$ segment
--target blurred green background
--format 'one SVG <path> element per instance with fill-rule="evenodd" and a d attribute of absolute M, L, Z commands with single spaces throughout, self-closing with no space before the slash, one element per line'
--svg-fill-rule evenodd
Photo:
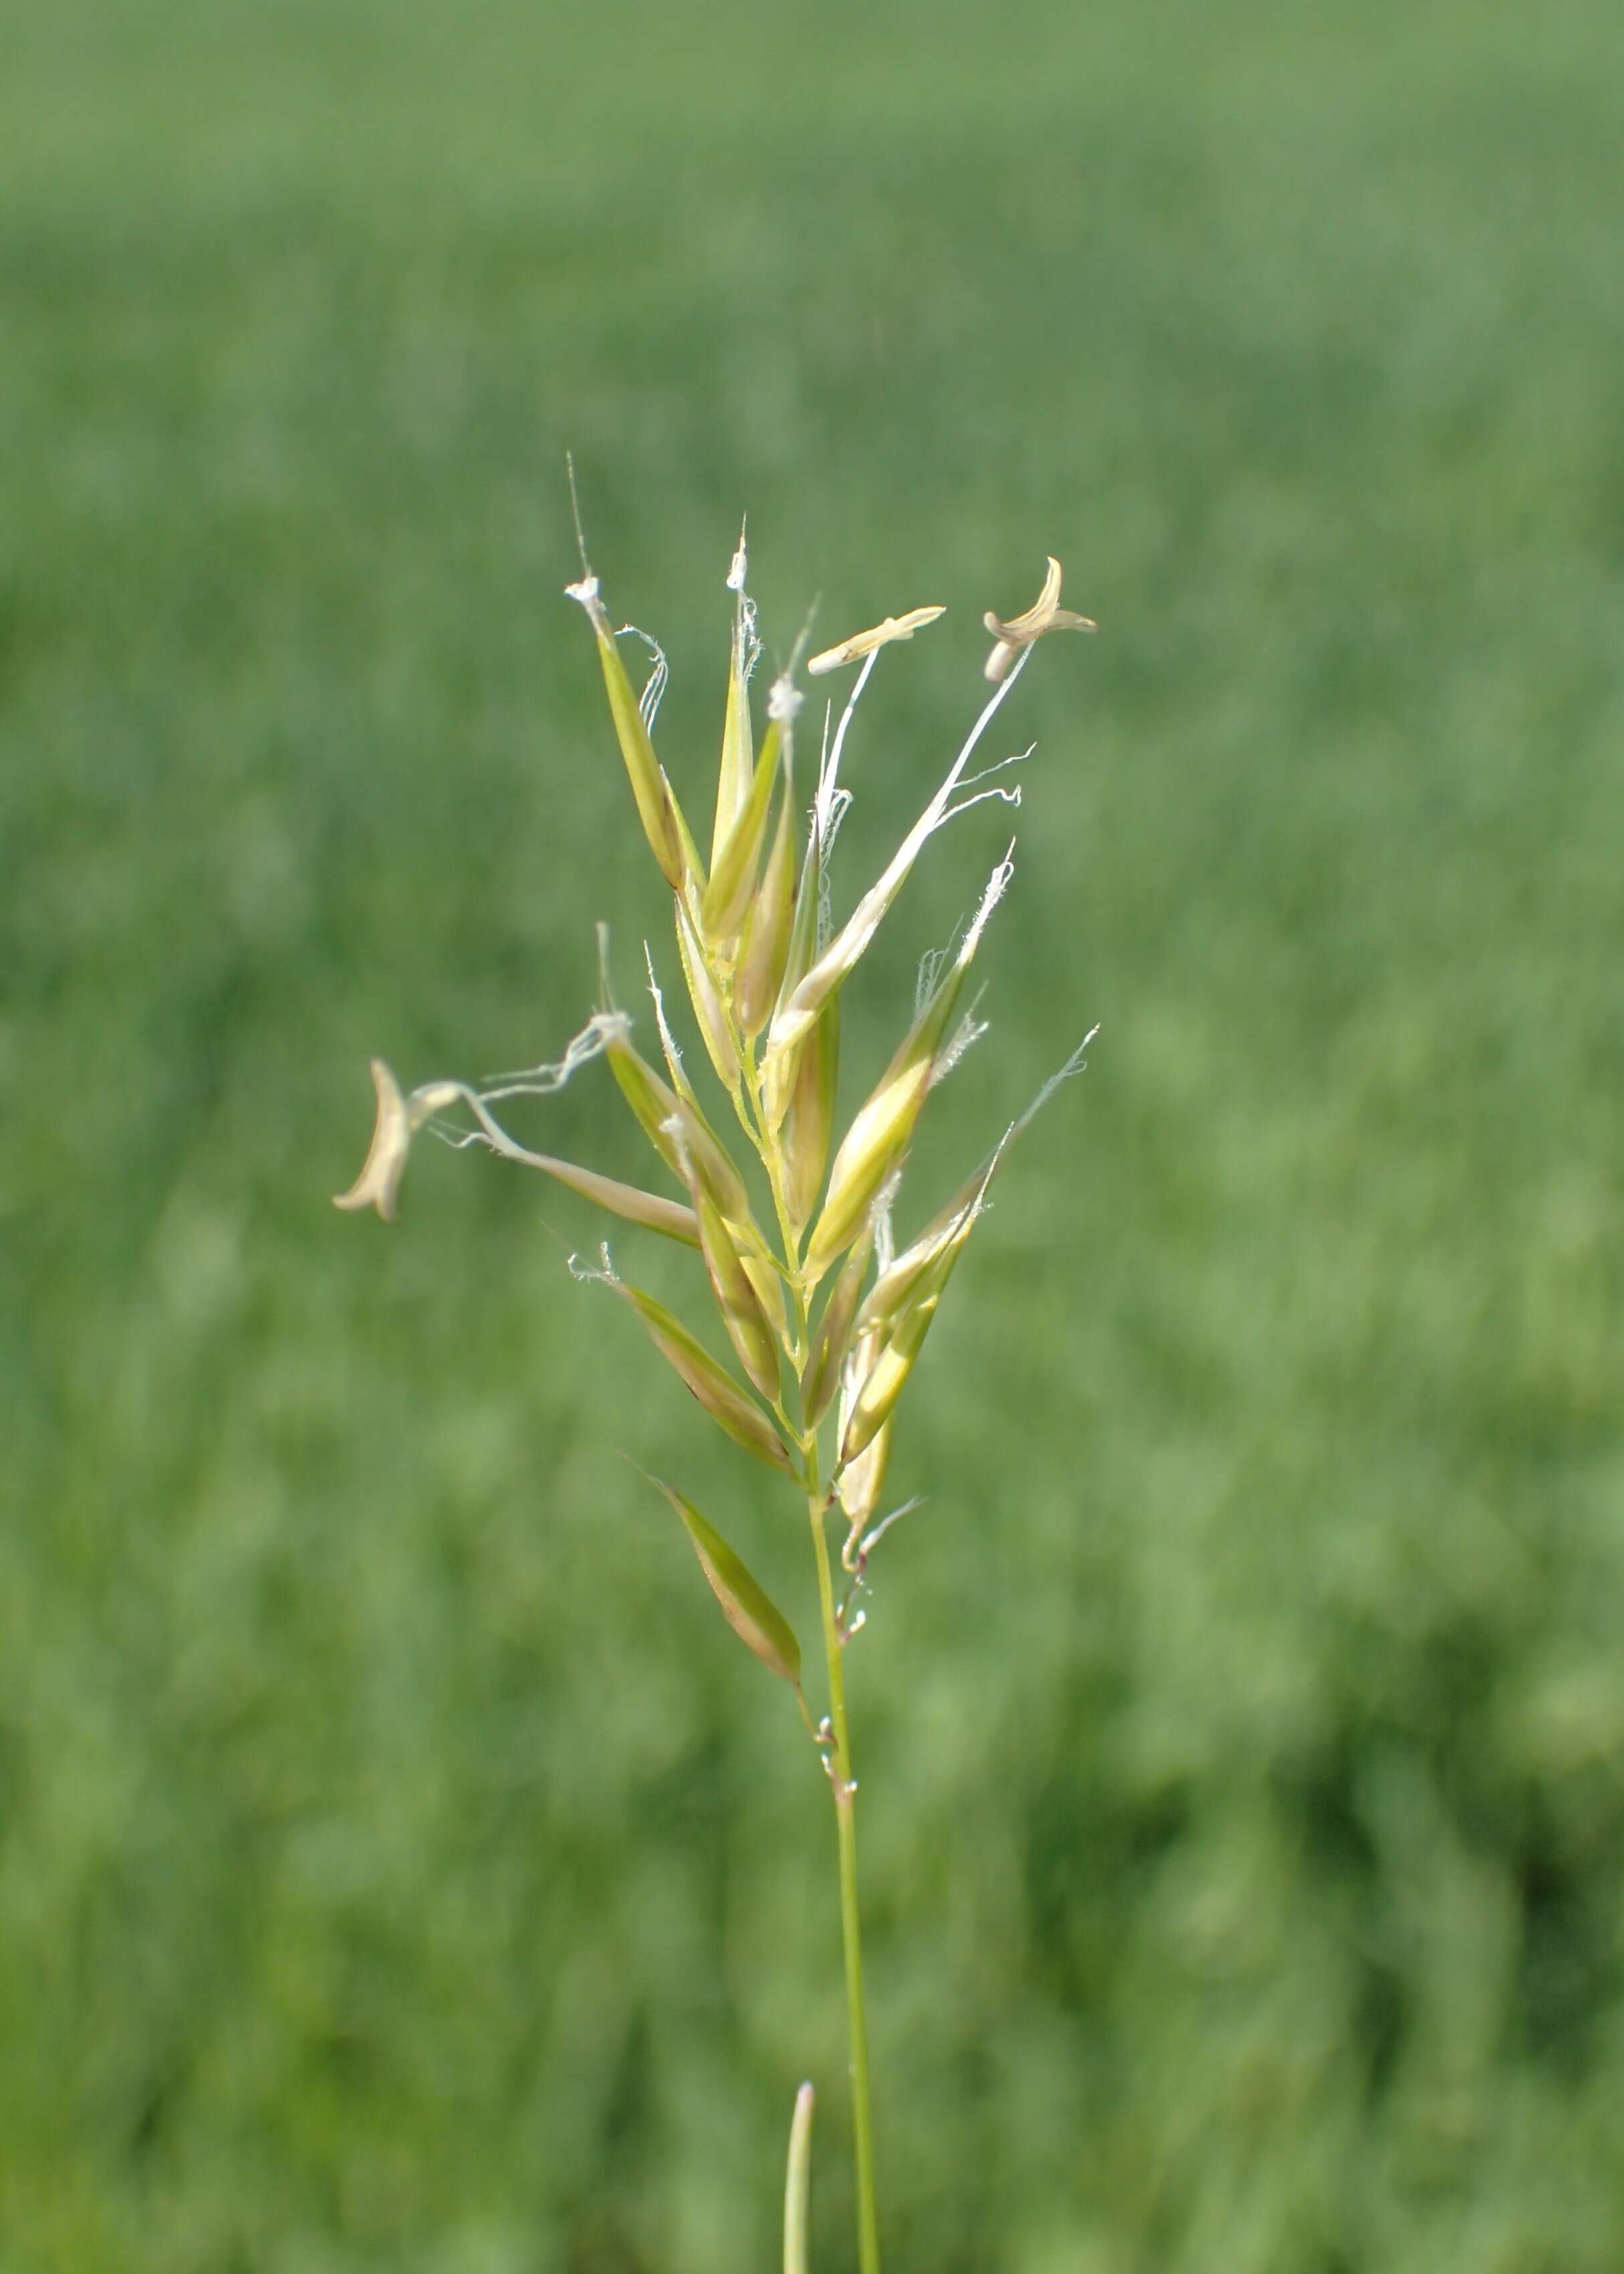
<path fill-rule="evenodd" d="M 370 1052 L 412 1081 L 553 1055 L 590 1005 L 593 922 L 613 923 L 623 991 L 664 900 L 632 819 L 571 575 L 565 447 L 616 613 L 658 630 L 674 666 L 662 747 L 696 802 L 717 741 L 726 596 L 742 509 L 770 659 L 819 593 L 827 637 L 926 599 L 947 621 L 881 671 L 851 753 L 841 890 L 876 874 L 971 715 L 984 641 L 1035 592 L 1046 550 L 1101 636 L 1049 644 L 999 722 L 1004 749 L 1034 738 L 1017 882 L 984 953 L 993 1033 L 936 1103 L 902 1225 L 916 1224 L 1094 1018 L 1091 1066 L 1022 1147 L 956 1284 L 898 1435 L 896 1491 L 929 1504 L 883 1550 L 852 1671 L 862 1792 L 885 2238 L 893 2274 L 1590 2274 L 1624 2264 L 1624 28 L 1614 1 L 592 9 L 433 0 L 63 0 L 0 5 L 0 2266 L 5 2274 L 730 2274 L 773 2263 L 775 2198 L 793 2086 L 819 2084 L 815 2263 L 849 2264 L 848 2144 L 831 1834 L 823 1784 L 785 1699 L 719 1623 L 678 1532 L 624 1456 L 672 1476 L 742 1546 L 805 1624 L 805 1534 L 564 1256 L 598 1236 L 590 1212 L 515 1171 L 426 1148 L 402 1224 L 339 1218 L 371 1122 Z M 847 998 L 853 1086 L 893 1037 L 921 948 L 972 902 L 1003 840 L 998 808 L 934 847 Z M 533 1141 L 627 1174 L 639 1153 L 600 1067 L 523 1124 Z M 685 1268 L 628 1233 L 616 1254 L 669 1291 Z"/>

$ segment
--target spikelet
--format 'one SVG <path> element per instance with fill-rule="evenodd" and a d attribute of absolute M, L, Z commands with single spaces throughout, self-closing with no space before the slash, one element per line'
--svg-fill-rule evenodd
<path fill-rule="evenodd" d="M 872 1231 L 868 1229 L 853 1246 L 828 1296 L 801 1374 L 801 1385 L 803 1424 L 815 1429 L 823 1419 L 838 1386 L 842 1365 L 847 1352 L 872 1246 Z"/>
<path fill-rule="evenodd" d="M 704 937 L 715 946 L 726 948 L 735 940 L 750 901 L 771 815 L 771 797 L 779 770 L 781 732 L 779 722 L 771 720 L 743 807 L 715 858 L 702 904 L 701 924 Z"/>
<path fill-rule="evenodd" d="M 888 1329 L 898 1318 L 926 1274 L 962 1227 L 981 1206 L 1008 1141 L 1008 1137 L 929 1223 L 915 1240 L 880 1272 L 858 1312 L 854 1325 L 858 1336 Z"/>
<path fill-rule="evenodd" d="M 861 1451 L 838 1467 L 835 1479 L 836 1494 L 854 1534 L 871 1519 L 879 1500 L 888 1465 L 891 1430 L 887 1419 Z M 837 1429 L 837 1440 L 844 1443 L 856 1398 L 878 1355 L 880 1337 L 872 1334 L 861 1337 L 851 1351 L 843 1378 Z"/>
<path fill-rule="evenodd" d="M 819 915 L 823 883 L 824 840 L 822 816 L 815 805 L 796 891 L 774 1017 L 775 1022 L 816 956 Z M 801 1052 L 811 1022 L 800 1030 L 795 1045 L 775 1051 L 769 1045 L 761 1060 L 762 1093 L 769 1123 L 773 1129 L 780 1127 L 796 1084 Z"/>
<path fill-rule="evenodd" d="M 600 925 L 598 936 L 601 1008 L 595 1021 L 602 1050 L 616 1082 L 648 1140 L 671 1171 L 685 1184 L 689 1176 L 683 1156 L 725 1216 L 744 1223 L 750 1217 L 748 1195 L 739 1170 L 706 1118 L 682 1069 L 680 1058 L 667 1028 L 658 988 L 652 990 L 662 1047 L 672 1079 L 669 1085 L 644 1059 L 630 1040 L 628 1019 L 613 1005 L 609 975 L 607 930 Z"/>
<path fill-rule="evenodd" d="M 971 1233 L 985 1209 L 989 1188 L 1011 1146 L 1062 1084 L 1079 1070 L 1093 1029 L 1011 1126 L 986 1161 L 906 1251 L 884 1264 L 853 1324 L 857 1356 L 849 1370 L 840 1422 L 840 1459 L 860 1463 L 889 1427 L 895 1406 L 917 1360 L 945 1289 Z"/>
<path fill-rule="evenodd" d="M 566 588 L 567 594 L 583 606 L 594 630 L 614 727 L 647 840 L 668 884 L 680 892 L 690 877 L 675 798 L 654 753 L 651 740 L 632 688 L 602 600 L 598 579 L 589 570 L 581 581 Z"/>
<path fill-rule="evenodd" d="M 739 1060 L 715 976 L 708 962 L 687 898 L 679 894 L 675 902 L 676 937 L 684 978 L 706 1052 L 721 1082 L 731 1095 L 737 1095 L 740 1081 Z"/>
<path fill-rule="evenodd" d="M 778 1398 L 780 1385 L 778 1343 L 753 1279 L 730 1228 L 695 1171 L 680 1124 L 669 1130 L 688 1186 L 698 1229 L 700 1247 L 715 1299 L 729 1338 L 753 1385 L 771 1402 Z"/>
<path fill-rule="evenodd" d="M 872 1198 L 894 1171 L 906 1149 L 928 1093 L 951 1043 L 951 1029 L 966 973 L 991 913 L 1006 886 L 1013 867 L 1007 855 L 989 881 L 978 913 L 951 962 L 931 992 L 876 1088 L 856 1115 L 831 1171 L 829 1193 L 808 1247 L 805 1268 L 815 1283 L 857 1234 Z"/>
<path fill-rule="evenodd" d="M 872 1337 L 878 1348 L 858 1383 L 841 1431 L 840 1455 L 842 1462 L 858 1461 L 887 1424 L 923 1344 L 942 1296 L 974 1221 L 974 1210 L 966 1218 L 919 1280 L 899 1314 L 890 1323 L 888 1333 Z"/>
<path fill-rule="evenodd" d="M 734 987 L 734 1010 L 743 1036 L 753 1043 L 770 1017 L 779 991 L 788 956 L 795 892 L 793 776 L 786 738 L 784 746 L 783 784 L 777 825 L 764 873 L 753 898 L 742 937 Z"/>
<path fill-rule="evenodd" d="M 838 1000 L 830 999 L 794 1058 L 794 1079 L 781 1130 L 786 1202 L 790 1220 L 799 1237 L 811 1216 L 823 1186 L 831 1139 L 839 1060 L 840 1018 Z"/>
<path fill-rule="evenodd" d="M 605 1043 L 605 1053 L 619 1088 L 656 1151 L 679 1178 L 687 1181 L 679 1145 L 672 1132 L 678 1129 L 696 1177 L 726 1217 L 746 1220 L 749 1213 L 748 1194 L 737 1168 L 695 1103 L 677 1095 L 631 1044 L 621 1020 Z"/>
<path fill-rule="evenodd" d="M 697 1401 L 732 1440 L 774 1468 L 793 1473 L 792 1456 L 770 1419 L 694 1336 L 664 1305 L 639 1288 L 617 1279 L 610 1282 L 639 1315 L 651 1341 Z"/>
<path fill-rule="evenodd" d="M 792 1344 L 780 1270 L 754 1222 L 747 1225 L 730 1224 L 726 1227 L 738 1249 L 741 1267 L 749 1282 L 762 1310 L 780 1345 L 787 1352 Z"/>
<path fill-rule="evenodd" d="M 706 1580 L 730 1627 L 761 1662 L 800 1692 L 801 1660 L 800 1645 L 788 1622 L 736 1552 L 687 1496 L 657 1479 L 653 1480 L 681 1520 Z"/>
<path fill-rule="evenodd" d="M 743 531 L 726 582 L 734 599 L 726 703 L 712 837 L 711 859 L 713 867 L 747 804 L 752 773 L 752 740 L 748 684 L 757 651 L 754 630 L 755 611 L 745 592 L 748 565 Z"/>
<path fill-rule="evenodd" d="M 921 1279 L 967 1220 L 973 1222 L 983 1209 L 992 1184 L 1011 1147 L 1064 1084 L 1083 1069 L 1086 1052 L 1098 1028 L 1091 1028 L 1055 1073 L 1046 1080 L 1024 1111 L 1005 1131 L 996 1147 L 907 1248 L 885 1262 L 859 1311 L 854 1329 L 860 1336 L 876 1327 L 883 1328 L 898 1316 Z"/>

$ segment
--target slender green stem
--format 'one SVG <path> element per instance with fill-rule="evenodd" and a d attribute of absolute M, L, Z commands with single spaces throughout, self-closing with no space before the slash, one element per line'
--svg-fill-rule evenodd
<path fill-rule="evenodd" d="M 829 1737 L 823 1753 L 831 1779 L 836 1816 L 857 2189 L 860 2274 L 880 2274 L 871 2106 L 853 1809 L 856 1792 L 845 1694 L 843 1642 L 835 1601 L 825 1524 L 830 1500 L 821 1483 L 816 1428 L 793 1432 L 781 1404 L 774 1404 L 780 1423 L 801 1444 L 816 1559 L 830 1700 Z M 713 974 L 742 1081 L 733 1099 L 737 1118 L 765 1168 L 784 1246 L 782 1273 L 793 1318 L 793 1366 L 801 1368 L 808 1344 L 809 1293 L 801 1263 L 800 1242 L 786 1204 L 784 1164 L 778 1138 L 764 1111 L 755 1059 L 733 1019 L 731 984 L 723 975 Z"/>
<path fill-rule="evenodd" d="M 856 1795 L 844 1688 L 843 1645 L 837 1621 L 824 1521 L 827 1502 L 816 1488 L 808 1497 L 816 1563 L 831 1704 L 831 1757 L 829 1761 L 838 1832 L 842 1927 L 847 1995 L 853 2130 L 858 2201 L 858 2236 L 861 2274 L 879 2274 L 871 2109 L 856 1859 L 854 1803 Z"/>

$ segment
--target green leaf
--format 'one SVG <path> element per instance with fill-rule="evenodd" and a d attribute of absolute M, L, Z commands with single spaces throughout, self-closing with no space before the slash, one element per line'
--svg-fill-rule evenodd
<path fill-rule="evenodd" d="M 793 1630 L 739 1556 L 688 1498 L 657 1478 L 654 1481 L 683 1521 L 704 1575 L 730 1626 L 757 1658 L 773 1672 L 799 1690 L 801 1681 L 801 1649 Z"/>

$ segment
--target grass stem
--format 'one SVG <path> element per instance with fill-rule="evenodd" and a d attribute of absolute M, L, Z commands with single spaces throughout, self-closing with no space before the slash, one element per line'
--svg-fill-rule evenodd
<path fill-rule="evenodd" d="M 828 1505 L 823 1494 L 814 1487 L 808 1496 L 830 1694 L 832 1753 L 829 1762 L 838 1832 L 842 1929 L 846 1985 L 861 2274 L 880 2274 L 866 2016 L 858 1893 L 854 1804 L 856 1796 L 844 1684 L 843 1643 L 837 1620 L 824 1520 Z"/>

